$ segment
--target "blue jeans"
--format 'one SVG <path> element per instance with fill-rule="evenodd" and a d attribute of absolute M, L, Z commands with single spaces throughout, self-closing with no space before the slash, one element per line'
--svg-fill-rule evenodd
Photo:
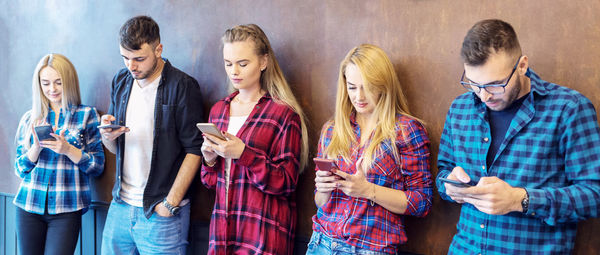
<path fill-rule="evenodd" d="M 109 209 L 103 233 L 101 253 L 104 255 L 139 254 L 186 254 L 189 225 L 190 207 L 190 203 L 182 207 L 178 215 L 169 217 L 161 217 L 155 211 L 149 219 L 144 216 L 143 208 L 132 206 L 124 202 L 117 202 L 113 199 Z"/>
<path fill-rule="evenodd" d="M 35 255 L 52 254 L 73 254 L 75 250 L 77 243 L 81 226 L 82 211 L 80 211 L 50 215 L 46 211 L 44 215 L 40 215 L 28 212 L 16 206 L 16 223 L 18 246 L 19 254 Z"/>
<path fill-rule="evenodd" d="M 346 243 L 345 241 L 338 239 L 329 237 L 322 233 L 313 231 L 313 233 L 309 242 L 307 251 L 305 255 L 346 255 L 350 254 L 371 255 L 375 255 L 386 254 L 356 247 Z"/>

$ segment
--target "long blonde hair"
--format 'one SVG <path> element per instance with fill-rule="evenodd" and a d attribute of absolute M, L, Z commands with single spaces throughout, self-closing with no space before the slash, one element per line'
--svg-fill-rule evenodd
<path fill-rule="evenodd" d="M 349 118 L 355 110 L 349 98 L 345 73 L 346 67 L 350 64 L 356 65 L 362 74 L 365 90 L 374 94 L 380 94 L 373 113 L 377 118 L 377 124 L 374 130 L 373 138 L 364 151 L 362 165 L 366 170 L 372 165 L 384 143 L 389 143 L 396 161 L 399 162 L 399 155 L 395 144 L 397 135 L 396 127 L 397 113 L 421 121 L 410 114 L 408 104 L 393 66 L 385 52 L 377 46 L 368 44 L 362 44 L 349 51 L 340 65 L 337 86 L 336 106 L 333 124 L 333 132 L 331 140 L 325 151 L 325 155 L 330 158 L 341 156 L 346 160 L 350 159 L 351 151 L 357 141 Z M 402 136 L 405 137 L 404 128 L 401 126 Z"/>
<path fill-rule="evenodd" d="M 268 60 L 266 69 L 261 74 L 260 80 L 261 88 L 266 90 L 277 103 L 284 104 L 290 107 L 296 113 L 300 116 L 302 141 L 300 164 L 300 172 L 303 171 L 308 159 L 308 136 L 306 122 L 304 113 L 300 105 L 293 94 L 285 78 L 276 58 L 269 41 L 266 35 L 258 25 L 251 24 L 239 25 L 226 30 L 222 38 L 222 44 L 252 40 L 255 46 L 255 53 L 259 56 L 267 56 Z"/>
<path fill-rule="evenodd" d="M 32 105 L 29 124 L 30 126 L 39 121 L 45 121 L 48 115 L 50 107 L 50 101 L 43 93 L 39 76 L 42 69 L 46 67 L 50 67 L 57 71 L 61 78 L 62 85 L 62 91 L 61 108 L 65 117 L 65 123 L 68 123 L 71 114 L 69 113 L 70 107 L 81 105 L 81 100 L 78 77 L 76 70 L 72 63 L 64 56 L 60 54 L 53 53 L 45 55 L 38 63 L 34 71 L 32 81 Z M 23 141 L 27 141 L 26 147 L 30 146 L 29 142 L 31 134 L 31 128 L 28 128 L 26 138 L 28 138 Z"/>

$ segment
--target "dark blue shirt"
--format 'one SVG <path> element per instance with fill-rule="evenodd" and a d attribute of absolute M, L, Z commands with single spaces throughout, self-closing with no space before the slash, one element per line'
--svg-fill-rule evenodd
<path fill-rule="evenodd" d="M 529 94 L 528 92 L 527 94 L 513 102 L 510 106 L 503 110 L 499 111 L 488 110 L 488 120 L 490 125 L 491 137 L 491 144 L 487 155 L 486 162 L 488 169 L 489 169 L 497 153 L 500 146 L 504 140 L 507 131 L 510 125 L 513 118 L 522 104 L 525 99 Z"/>
<path fill-rule="evenodd" d="M 164 59 L 165 63 L 158 86 L 154 110 L 155 122 L 151 166 L 143 197 L 143 206 L 145 215 L 148 219 L 153 213 L 153 208 L 166 197 L 172 186 L 185 156 L 189 153 L 201 156 L 202 136 L 195 124 L 204 121 L 203 100 L 198 82 L 192 77 L 172 66 L 168 60 Z M 111 102 L 108 113 L 116 118 L 116 124 L 125 125 L 126 110 L 134 79 L 128 69 L 124 68 L 117 73 L 112 81 Z M 126 136 L 122 135 L 116 139 L 117 144 L 116 161 L 116 181 L 112 192 L 113 198 L 117 201 L 121 201 L 119 196 L 121 185 L 125 140 Z"/>

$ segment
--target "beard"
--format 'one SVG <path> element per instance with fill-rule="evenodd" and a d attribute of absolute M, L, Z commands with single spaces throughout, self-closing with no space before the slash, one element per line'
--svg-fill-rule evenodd
<path fill-rule="evenodd" d="M 519 99 L 522 84 L 521 79 L 516 79 L 515 84 L 513 85 L 511 90 L 506 90 L 506 100 L 503 99 L 489 100 L 485 102 L 487 106 L 490 110 L 497 111 L 501 111 L 506 109 L 512 105 L 515 101 Z M 498 104 L 495 106 L 491 106 L 488 104 Z"/>
<path fill-rule="evenodd" d="M 154 73 L 157 68 L 158 64 L 158 58 L 155 57 L 153 63 L 152 68 L 149 70 L 145 72 L 141 72 L 138 76 L 134 75 L 132 70 L 132 75 L 134 79 L 139 80 L 143 80 L 149 77 Z"/>

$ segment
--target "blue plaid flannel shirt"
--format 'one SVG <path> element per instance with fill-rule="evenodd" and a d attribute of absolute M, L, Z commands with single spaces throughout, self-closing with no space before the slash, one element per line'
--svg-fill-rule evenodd
<path fill-rule="evenodd" d="M 100 119 L 95 108 L 81 105 L 71 108 L 67 124 L 62 109 L 59 115 L 58 130 L 54 133 L 59 134 L 62 129 L 66 127 L 65 138 L 70 144 L 82 150 L 81 160 L 75 165 L 66 155 L 58 154 L 49 149 L 44 148 L 40 153 L 37 162 L 31 162 L 26 154 L 28 150 L 24 145 L 26 143 L 33 144 L 32 137 L 26 142 L 27 130 L 31 128 L 30 124 L 31 112 L 25 113 L 20 122 L 15 139 L 16 147 L 15 174 L 23 179 L 13 202 L 17 206 L 31 213 L 44 214 L 47 198 L 48 214 L 54 214 L 70 212 L 81 210 L 86 211 L 91 201 L 91 196 L 89 180 L 89 176 L 98 176 L 104 171 L 104 154 L 98 127 Z M 49 123 L 54 123 L 55 113 L 51 110 L 45 120 Z"/>
<path fill-rule="evenodd" d="M 504 215 L 489 215 L 478 210 L 470 204 L 463 204 L 455 235 L 448 254 L 568 254 L 573 250 L 578 221 L 591 217 L 598 217 L 600 197 L 600 132 L 594 107 L 588 99 L 576 91 L 544 81 L 530 69 L 526 75 L 531 79 L 531 91 L 511 122 L 506 135 L 492 164 L 486 170 L 486 157 L 490 144 L 489 140 L 491 136 L 486 107 L 474 93 L 468 92 L 455 99 L 448 112 L 439 148 L 437 185 L 441 198 L 452 201 L 445 193 L 445 188 L 439 178 L 448 176 L 455 166 L 462 166 L 472 179 L 476 181 L 485 176 L 496 176 L 512 186 L 526 188 L 530 201 L 528 213 L 514 212 Z"/>

